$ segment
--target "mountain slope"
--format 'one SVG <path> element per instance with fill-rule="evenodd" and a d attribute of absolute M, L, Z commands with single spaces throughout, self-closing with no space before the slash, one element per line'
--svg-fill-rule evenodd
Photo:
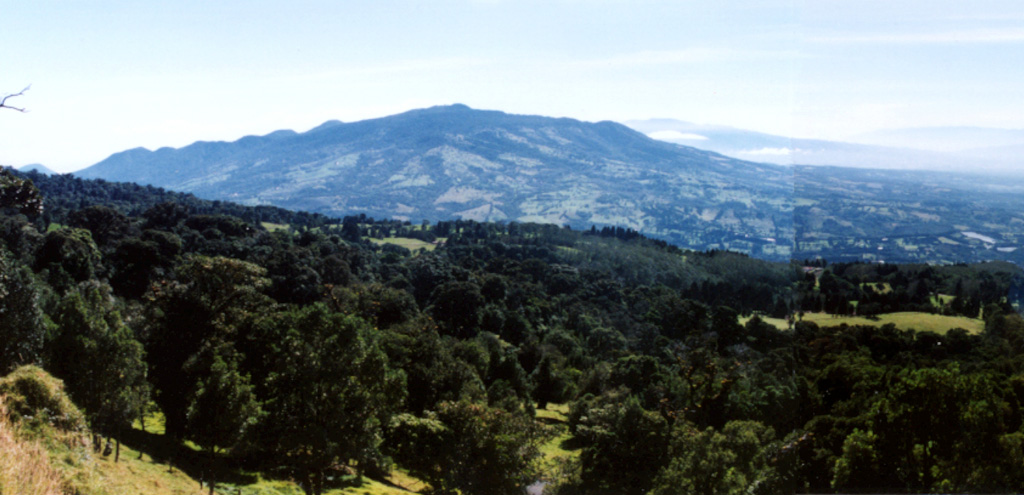
<path fill-rule="evenodd" d="M 363 213 L 378 217 L 437 220 L 455 218 L 559 223 L 579 228 L 610 225 L 627 227 L 689 247 L 731 249 L 773 258 L 787 259 L 793 234 L 790 171 L 776 166 L 740 161 L 709 152 L 654 140 L 613 122 L 587 123 L 569 119 L 512 115 L 454 105 L 412 111 L 389 117 L 350 123 L 331 121 L 302 134 L 282 130 L 262 137 L 246 137 L 234 142 L 201 142 L 179 149 L 163 148 L 154 152 L 139 148 L 122 152 L 76 174 L 82 177 L 135 182 L 191 192 L 202 197 L 252 204 L 268 204 L 336 215 Z"/>

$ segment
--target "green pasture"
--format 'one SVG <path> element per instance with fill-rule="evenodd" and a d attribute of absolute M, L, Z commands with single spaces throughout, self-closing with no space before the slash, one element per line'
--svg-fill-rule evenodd
<path fill-rule="evenodd" d="M 841 324 L 879 326 L 891 323 L 898 328 L 906 330 L 927 331 L 943 334 L 954 328 L 961 328 L 972 334 L 980 334 L 984 328 L 984 321 L 977 318 L 970 318 L 959 316 L 948 316 L 928 313 L 914 312 L 899 312 L 879 315 L 875 318 L 870 318 L 858 316 L 836 316 L 824 313 L 805 313 L 802 320 L 813 322 L 822 327 L 831 326 L 837 326 Z M 788 325 L 785 319 L 762 317 L 762 320 L 782 330 L 788 329 Z M 739 322 L 745 325 L 751 317 L 742 317 Z"/>
<path fill-rule="evenodd" d="M 372 242 L 379 245 L 388 244 L 394 244 L 408 249 L 411 251 L 415 251 L 420 249 L 424 249 L 428 251 L 432 251 L 436 249 L 439 244 L 435 244 L 412 238 L 394 237 L 387 237 L 382 239 L 372 238 L 367 238 Z M 442 238 L 438 238 L 439 243 L 443 243 L 444 239 Z"/>

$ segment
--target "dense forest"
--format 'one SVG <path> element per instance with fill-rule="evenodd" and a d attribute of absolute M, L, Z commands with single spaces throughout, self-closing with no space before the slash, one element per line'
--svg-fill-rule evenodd
<path fill-rule="evenodd" d="M 0 180 L 0 375 L 22 376 L 35 365 L 61 379 L 94 435 L 115 443 L 129 437 L 132 425 L 160 413 L 169 438 L 199 447 L 204 461 L 190 467 L 214 489 L 214 464 L 294 481 L 313 494 L 337 485 L 343 472 L 376 478 L 399 466 L 440 494 L 516 494 L 543 478 L 544 493 L 583 494 L 941 492 L 1024 491 L 1024 322 L 1017 313 L 1023 271 L 1008 263 L 941 265 L 830 264 L 821 260 L 774 264 L 735 253 L 686 251 L 627 229 L 572 230 L 552 225 L 458 221 L 417 224 L 355 216 L 338 219 L 268 207 L 244 207 L 141 186 L 3 171 Z M 983 330 L 917 331 L 892 325 L 827 325 L 804 318 L 811 313 L 871 317 L 896 312 L 983 318 Z M 24 396 L 7 407 L 21 421 L 56 424 L 63 420 L 31 401 L 31 390 L 0 380 L 0 394 Z M 552 466 L 541 464 L 540 445 L 563 433 L 562 447 L 577 454 Z M 565 425 L 546 424 L 537 413 L 553 404 L 568 405 Z M 418 239 L 427 247 L 414 250 L 382 240 Z"/>

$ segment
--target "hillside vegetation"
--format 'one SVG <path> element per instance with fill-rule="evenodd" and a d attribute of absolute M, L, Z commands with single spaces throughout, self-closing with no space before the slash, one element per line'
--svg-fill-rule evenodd
<path fill-rule="evenodd" d="M 1006 263 L 940 266 L 807 262 L 771 263 L 732 252 L 684 250 L 624 227 L 575 230 L 553 225 L 451 221 L 417 224 L 352 215 L 343 219 L 204 201 L 151 188 L 55 177 L 41 194 L 32 183 L 6 173 L 0 176 L 0 243 L 0 370 L 35 365 L 57 378 L 82 414 L 51 417 L 71 421 L 74 443 L 56 449 L 58 470 L 73 459 L 85 486 L 109 486 L 166 465 L 222 493 L 385 491 L 405 486 L 438 494 L 518 494 L 540 480 L 546 493 L 686 493 L 1013 492 L 1024 490 L 1024 320 L 1014 311 L 1021 294 L 1021 269 Z M 929 332 L 881 322 L 895 312 L 981 321 L 981 331 L 936 327 Z M 831 325 L 839 316 L 880 318 L 868 324 Z M 394 239 L 414 239 L 436 248 L 411 250 Z M 766 317 L 787 322 L 784 329 L 764 322 Z M 131 493 L 158 491 L 134 484 Z M 814 313 L 835 315 L 815 324 Z"/>

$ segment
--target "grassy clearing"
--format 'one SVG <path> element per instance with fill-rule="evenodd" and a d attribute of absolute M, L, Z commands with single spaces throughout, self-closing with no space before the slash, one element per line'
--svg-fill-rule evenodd
<path fill-rule="evenodd" d="M 933 296 L 929 299 L 933 305 L 940 308 L 946 304 L 950 303 L 956 298 L 952 295 L 938 294 L 938 296 Z"/>
<path fill-rule="evenodd" d="M 830 326 L 837 326 L 842 324 L 855 325 L 881 326 L 890 323 L 901 329 L 911 329 L 919 331 L 930 331 L 940 334 L 944 334 L 953 328 L 962 328 L 972 334 L 980 334 L 984 328 L 984 321 L 976 318 L 958 317 L 916 312 L 900 312 L 878 315 L 877 319 L 853 316 L 835 316 L 824 313 L 806 313 L 802 320 L 813 322 L 823 327 Z M 761 319 L 781 330 L 788 330 L 788 325 L 785 319 L 762 317 Z M 740 317 L 740 324 L 745 325 L 752 317 Z"/>
<path fill-rule="evenodd" d="M 140 452 L 122 444 L 120 459 L 116 464 L 113 456 L 97 456 L 96 470 L 107 493 L 116 494 L 179 495 L 192 494 L 199 495 L 208 493 L 206 489 L 200 487 L 198 482 L 183 471 L 160 462 L 145 454 L 140 456 Z"/>
<path fill-rule="evenodd" d="M 285 230 L 285 231 L 289 229 L 289 225 L 285 224 L 274 223 L 268 222 L 261 222 L 261 224 L 268 232 L 273 232 L 281 230 Z"/>
<path fill-rule="evenodd" d="M 569 410 L 568 404 L 547 404 L 546 409 L 536 409 L 535 415 L 539 419 L 548 423 L 559 423 L 563 424 L 567 422 L 568 418 L 567 417 Z"/>
<path fill-rule="evenodd" d="M 887 294 L 892 292 L 892 288 L 890 284 L 882 282 L 884 283 L 862 283 L 861 288 L 866 290 L 869 287 L 873 289 L 880 294 Z"/>
<path fill-rule="evenodd" d="M 439 244 L 429 243 L 418 239 L 394 237 L 387 237 L 383 239 L 369 238 L 369 240 L 378 245 L 387 244 L 394 244 L 408 249 L 414 251 L 421 249 L 425 249 L 429 252 L 435 250 Z M 440 243 L 445 241 L 439 238 Z"/>
<path fill-rule="evenodd" d="M 325 489 L 325 495 L 408 495 L 427 486 L 415 479 L 406 486 L 401 485 L 402 475 L 393 474 L 386 482 L 363 478 L 362 481 L 350 480 L 351 486 L 341 488 Z M 217 492 L 226 495 L 304 495 L 302 489 L 293 482 L 279 480 L 260 480 L 253 483 L 242 485 L 226 485 L 217 488 Z M 398 482 L 390 481 L 397 478 Z"/>
<path fill-rule="evenodd" d="M 878 315 L 877 319 L 869 319 L 865 317 L 854 317 L 846 316 L 836 317 L 823 313 L 808 313 L 804 315 L 804 320 L 814 322 L 820 326 L 836 326 L 844 323 L 850 325 L 867 325 L 880 326 L 890 323 L 901 329 L 911 329 L 919 331 L 931 331 L 936 333 L 943 334 L 954 328 L 962 328 L 972 334 L 980 334 L 984 328 L 984 320 L 964 317 L 958 317 L 915 312 L 900 312 Z"/>
<path fill-rule="evenodd" d="M 536 409 L 536 415 L 537 419 L 551 429 L 553 434 L 539 448 L 542 456 L 539 463 L 543 479 L 553 479 L 559 465 L 568 460 L 574 459 L 579 456 L 579 449 L 568 448 L 567 444 L 571 438 L 567 424 L 567 416 L 569 409 L 568 404 L 548 404 L 545 409 Z"/>
<path fill-rule="evenodd" d="M 759 315 L 761 320 L 781 330 L 789 330 L 788 324 L 786 320 L 781 318 L 773 318 L 761 315 Z M 739 319 L 740 324 L 744 326 L 754 317 L 750 316 L 746 317 L 742 316 Z"/>

